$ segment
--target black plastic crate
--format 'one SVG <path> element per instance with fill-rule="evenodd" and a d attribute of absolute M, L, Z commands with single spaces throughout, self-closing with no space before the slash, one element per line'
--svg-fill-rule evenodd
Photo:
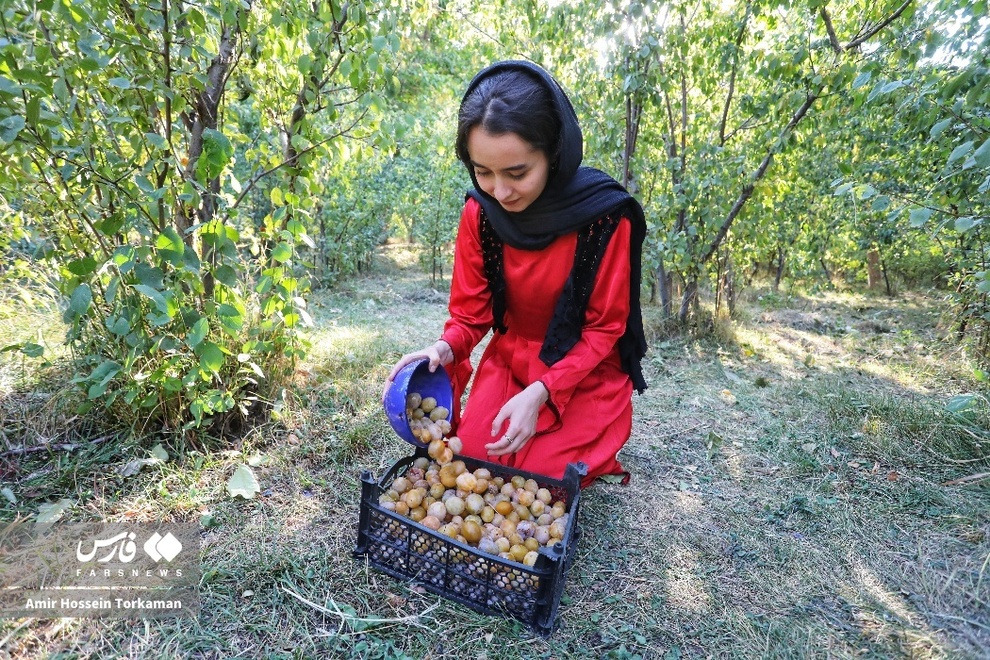
<path fill-rule="evenodd" d="M 558 480 L 463 456 L 456 456 L 472 471 L 482 467 L 507 480 L 517 475 L 534 480 L 552 493 L 554 500 L 563 499 L 569 514 L 563 541 L 540 551 L 537 561 L 531 567 L 487 553 L 428 528 L 402 515 L 380 507 L 379 497 L 417 458 L 427 456 L 426 449 L 417 449 L 416 453 L 396 462 L 380 480 L 376 481 L 370 472 L 363 471 L 358 534 L 354 557 L 366 559 L 369 565 L 396 578 L 413 581 L 432 592 L 485 614 L 518 619 L 542 636 L 549 636 L 555 628 L 557 612 L 565 581 L 580 535 L 578 516 L 580 501 L 580 481 L 588 470 L 583 463 L 568 465 L 563 480 Z"/>

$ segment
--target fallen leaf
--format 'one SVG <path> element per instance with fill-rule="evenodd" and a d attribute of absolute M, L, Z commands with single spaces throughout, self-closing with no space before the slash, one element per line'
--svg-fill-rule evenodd
<path fill-rule="evenodd" d="M 804 443 L 801 447 L 804 451 L 810 454 L 814 452 L 817 448 L 817 443 Z"/>
<path fill-rule="evenodd" d="M 9 486 L 4 488 L 0 489 L 0 493 L 12 504 L 17 504 L 17 499 L 14 493 Z"/>
<path fill-rule="evenodd" d="M 227 490 L 231 497 L 235 497 L 240 496 L 246 499 L 251 499 L 260 491 L 260 487 L 256 478 L 253 472 L 249 466 L 245 464 L 241 464 L 237 468 L 227 484 Z"/>
<path fill-rule="evenodd" d="M 890 481 L 895 481 L 899 479 L 899 473 L 895 471 L 890 471 L 887 475 L 887 480 Z"/>
<path fill-rule="evenodd" d="M 74 501 L 64 498 L 55 503 L 43 504 L 39 506 L 36 524 L 44 524 L 53 523 L 63 516 L 66 511 L 74 505 Z"/>
<path fill-rule="evenodd" d="M 724 441 L 722 437 L 714 432 L 709 432 L 706 439 L 706 447 L 709 460 L 711 460 L 717 454 L 720 447 Z"/>

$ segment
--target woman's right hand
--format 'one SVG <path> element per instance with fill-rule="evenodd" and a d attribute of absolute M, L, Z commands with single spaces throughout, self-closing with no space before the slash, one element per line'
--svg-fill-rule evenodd
<path fill-rule="evenodd" d="M 429 371 L 433 372 L 438 368 L 450 363 L 453 361 L 453 352 L 449 344 L 443 340 L 439 340 L 432 345 L 421 350 L 403 355 L 393 367 L 386 381 L 383 393 L 383 401 L 390 385 L 399 371 L 408 364 L 425 358 L 429 360 Z"/>

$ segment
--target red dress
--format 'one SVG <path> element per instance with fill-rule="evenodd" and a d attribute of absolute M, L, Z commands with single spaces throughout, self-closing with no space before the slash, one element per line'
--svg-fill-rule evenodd
<path fill-rule="evenodd" d="M 602 475 L 627 475 L 615 456 L 631 435 L 633 383 L 621 367 L 617 344 L 624 331 L 629 311 L 630 266 L 629 261 L 631 223 L 624 217 L 612 236 L 600 266 L 587 309 L 581 339 L 559 362 L 549 368 L 538 357 L 557 301 L 573 264 L 577 233 L 564 235 L 542 250 L 520 250 L 505 244 L 503 269 L 506 286 L 506 334 L 494 333 L 480 360 L 463 413 L 455 411 L 455 432 L 464 444 L 462 454 L 559 479 L 568 463 L 582 461 L 589 467 L 582 486 L 586 486 Z M 491 298 L 484 271 L 480 231 L 480 203 L 469 198 L 463 209 L 456 241 L 448 319 L 442 337 L 453 349 L 454 361 L 447 368 L 453 380 L 455 409 L 471 376 L 470 353 L 492 328 Z M 516 453 L 502 456 L 489 456 L 484 446 L 495 441 L 491 434 L 492 422 L 506 401 L 539 379 L 551 394 L 538 415 L 537 434 Z"/>

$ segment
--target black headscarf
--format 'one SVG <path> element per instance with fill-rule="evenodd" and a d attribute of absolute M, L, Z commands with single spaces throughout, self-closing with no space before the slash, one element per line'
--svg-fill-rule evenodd
<path fill-rule="evenodd" d="M 507 212 L 496 199 L 482 190 L 472 167 L 467 167 L 474 187 L 466 193 L 480 203 L 495 232 L 503 242 L 517 249 L 536 250 L 546 247 L 557 237 L 577 231 L 608 215 L 620 213 L 632 221 L 630 253 L 631 278 L 630 287 L 630 311 L 625 333 L 619 343 L 623 366 L 639 393 L 647 388 L 639 364 L 647 349 L 643 328 L 640 303 L 641 257 L 646 225 L 642 206 L 612 177 L 596 169 L 581 165 L 583 157 L 583 138 L 576 114 L 565 92 L 552 76 L 538 65 L 525 61 L 502 61 L 489 66 L 477 74 L 468 87 L 462 100 L 466 99 L 483 79 L 512 71 L 521 71 L 533 77 L 548 90 L 560 121 L 560 135 L 557 161 L 551 163 L 551 170 L 546 187 L 537 199 L 521 212 Z"/>

